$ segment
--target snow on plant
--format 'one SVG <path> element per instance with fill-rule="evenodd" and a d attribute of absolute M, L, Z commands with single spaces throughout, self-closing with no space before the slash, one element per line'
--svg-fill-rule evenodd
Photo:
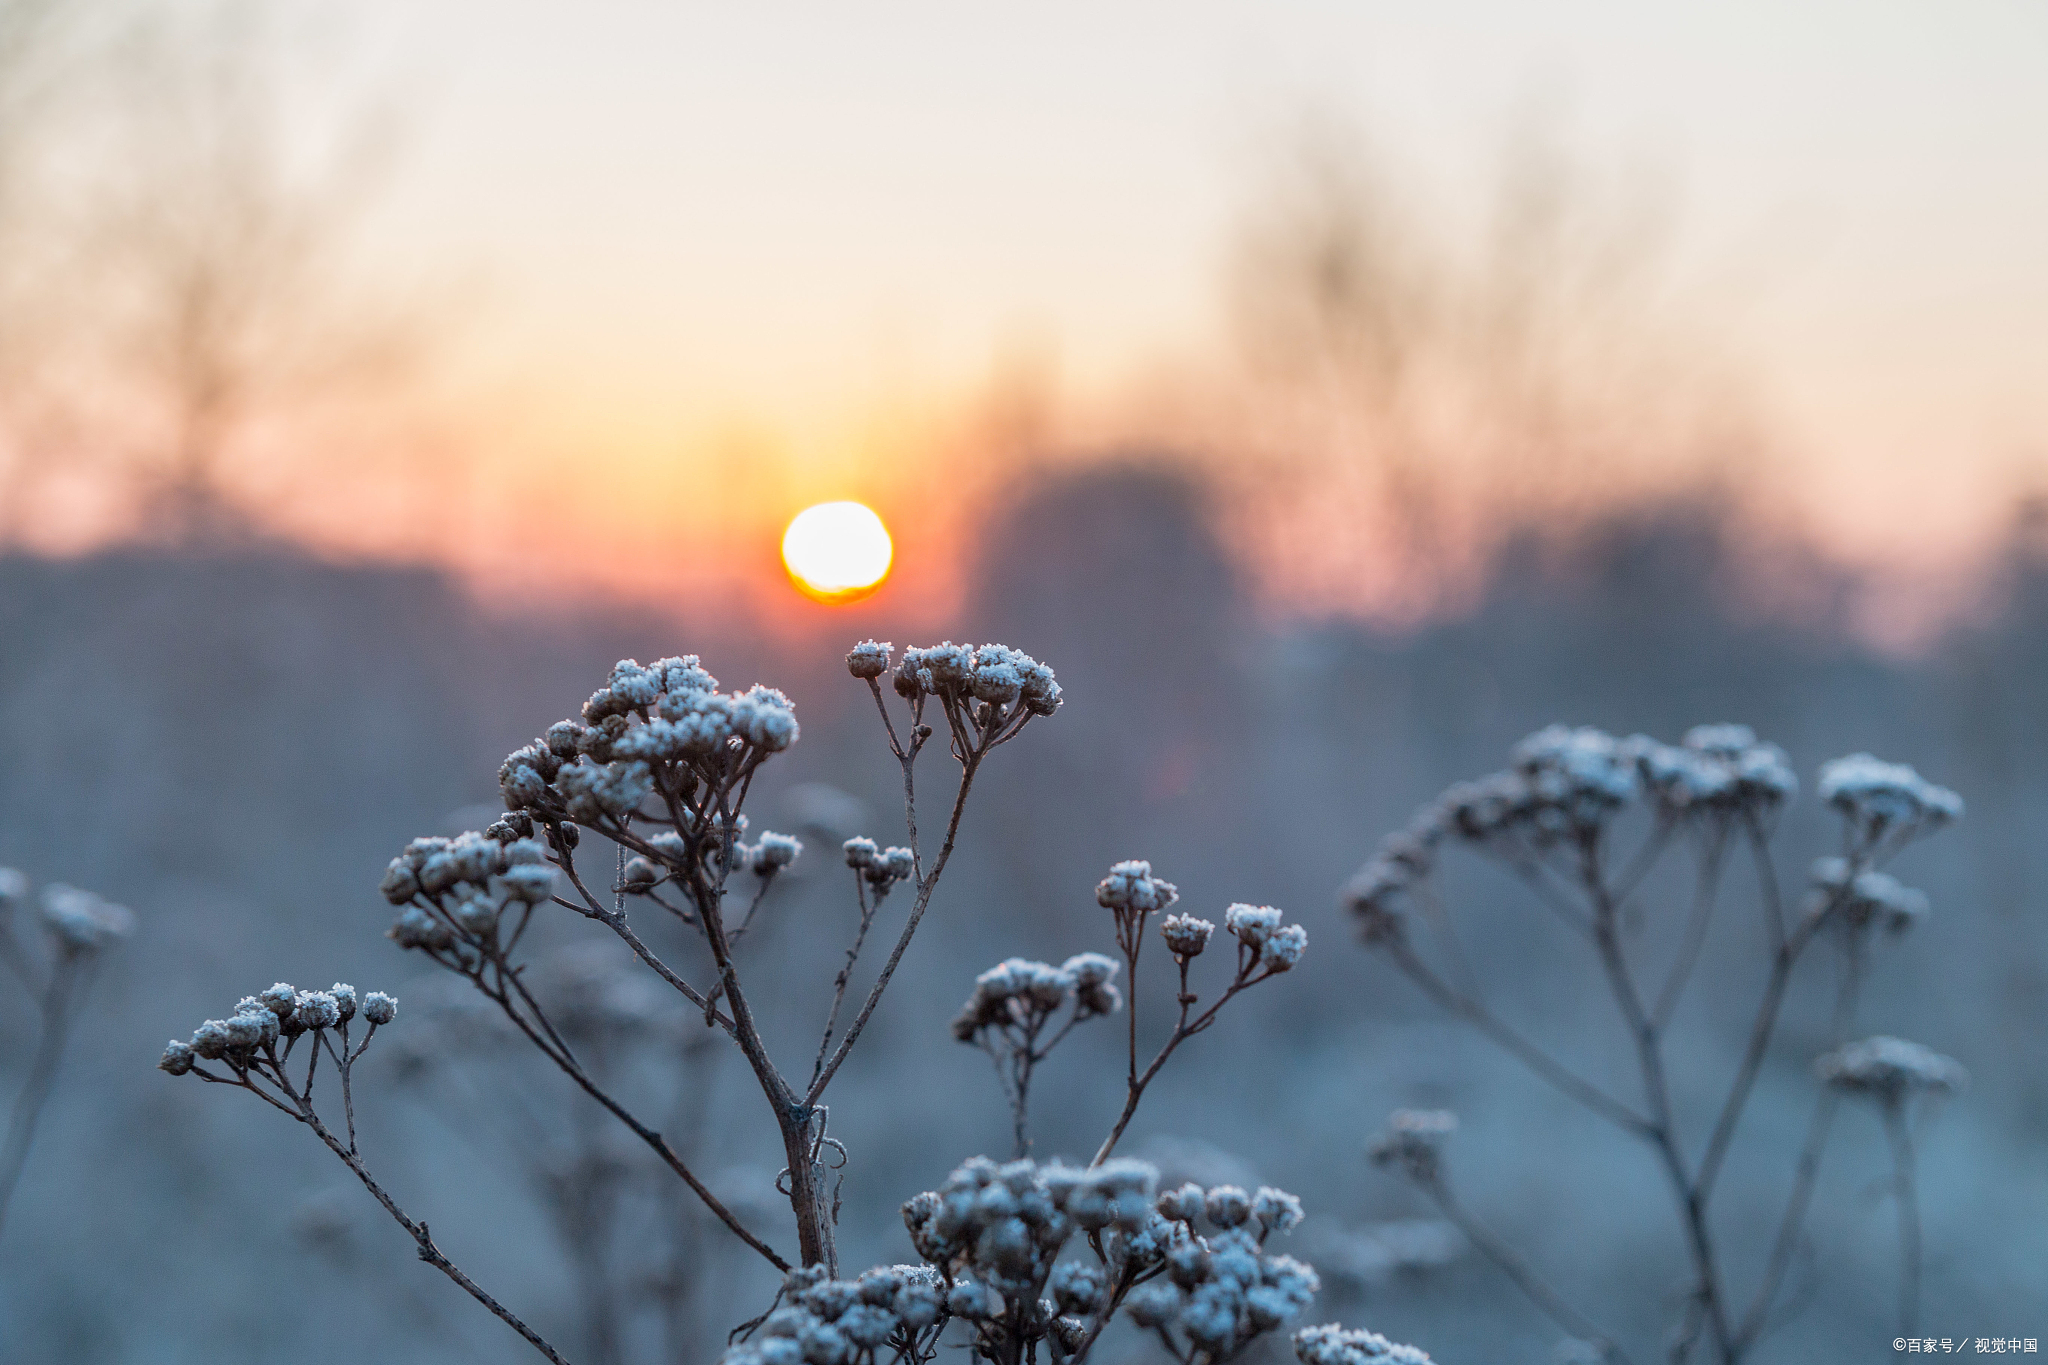
<path fill-rule="evenodd" d="M 1817 793 L 1841 818 L 1841 853 L 1812 863 L 1809 894 L 1798 901 L 1781 893 L 1770 847 L 1780 814 L 1799 786 L 1786 754 L 1743 725 L 1696 726 L 1679 745 L 1554 725 L 1520 742 L 1506 771 L 1452 787 L 1385 843 L 1344 890 L 1364 937 L 1444 1009 L 1464 1019 L 1550 1084 L 1648 1146 L 1676 1196 L 1692 1275 L 1670 1359 L 1683 1362 L 1704 1339 L 1721 1365 L 1737 1365 L 1781 1316 L 1786 1283 L 1840 1095 L 1863 1095 L 1878 1103 L 1894 1142 L 1902 1234 L 1901 1321 L 1909 1333 L 1917 1312 L 1919 1252 L 1907 1107 L 1913 1096 L 1959 1088 L 1961 1067 L 1917 1045 L 1883 1037 L 1847 1045 L 1870 945 L 1906 932 L 1928 915 L 1927 897 L 1879 868 L 1903 847 L 1961 817 L 1962 799 L 1906 767 L 1860 753 L 1822 766 Z M 1594 957 L 1627 1032 L 1640 1075 L 1641 1100 L 1631 1103 L 1568 1066 L 1490 1007 L 1463 955 L 1435 877 L 1441 858 L 1454 847 L 1466 848 L 1511 871 Z M 1825 937 L 1842 959 L 1832 1027 L 1835 1049 L 1816 1063 L 1821 1085 L 1769 1255 L 1746 1307 L 1736 1305 L 1710 1217 L 1712 1195 L 1770 1046 L 1794 968 L 1810 946 Z M 1665 1047 L 1676 1007 L 1699 960 L 1732 846 L 1745 849 L 1760 879 L 1763 929 L 1771 946 L 1761 996 L 1737 1069 L 1704 1137 L 1688 1139 L 1676 1117 Z M 1528 1262 L 1460 1204 L 1449 1176 L 1448 1147 L 1457 1122 L 1446 1112 L 1399 1111 L 1368 1148 L 1370 1158 L 1420 1189 L 1592 1358 L 1626 1362 L 1623 1347 L 1549 1287 Z M 1690 846 L 1695 856 L 1694 894 L 1661 977 L 1649 974 L 1641 947 L 1625 942 L 1645 879 L 1671 849 Z M 1648 812 L 1649 832 L 1632 850 L 1620 849 L 1619 817 L 1632 807 Z"/>
<path fill-rule="evenodd" d="M 14 922 L 17 909 L 29 902 L 29 879 L 16 869 L 0 867 L 0 959 L 32 998 L 39 1016 L 40 1034 L 27 1076 L 10 1110 L 4 1146 L 0 1146 L 0 1227 L 4 1224 L 11 1197 L 23 1173 L 41 1114 L 53 1091 L 70 1029 L 104 952 L 134 931 L 134 914 L 87 891 L 54 882 L 45 886 L 35 908 L 44 948 L 37 953 L 17 935 Z"/>
<path fill-rule="evenodd" d="M 903 1207 L 916 1262 L 840 1279 L 835 1242 L 837 1180 L 850 1154 L 827 1130 L 827 1092 L 879 1005 L 949 863 L 975 779 L 995 750 L 1062 705 L 1052 669 L 1002 645 L 895 649 L 869 640 L 847 654 L 848 671 L 868 686 L 903 778 L 907 843 L 888 847 L 862 836 L 842 845 L 860 915 L 843 966 L 823 996 L 823 1031 L 806 1071 L 773 1058 L 758 1024 L 741 947 L 780 876 L 804 851 L 797 839 L 766 831 L 749 843 L 745 802 L 759 769 L 800 737 L 789 699 L 766 686 L 724 694 L 694 656 L 620 664 L 580 711 L 507 757 L 498 775 L 506 813 L 484 830 L 412 841 L 388 866 L 379 888 L 398 913 L 387 936 L 456 977 L 655 1155 L 738 1241 L 785 1273 L 774 1303 L 732 1334 L 731 1365 L 929 1365 L 950 1329 L 985 1362 L 1078 1365 L 1119 1312 L 1185 1365 L 1219 1365 L 1298 1317 L 1319 1287 L 1312 1269 L 1266 1246 L 1302 1219 L 1300 1202 L 1278 1189 L 1158 1189 L 1156 1168 L 1112 1153 L 1164 1062 L 1239 993 L 1290 970 L 1306 951 L 1307 934 L 1269 906 L 1231 905 L 1222 918 L 1237 950 L 1219 994 L 1203 1009 L 1189 972 L 1216 932 L 1209 920 L 1167 913 L 1178 893 L 1142 862 L 1119 863 L 1097 889 L 1123 960 L 1083 951 L 1058 966 L 1012 958 L 980 976 L 953 1033 L 990 1051 L 1012 1105 L 1017 1152 L 1007 1165 L 976 1157 Z M 664 1138 L 614 1097 L 530 984 L 520 946 L 536 917 L 562 910 L 606 930 L 742 1054 L 761 1092 L 784 1163 L 776 1188 L 788 1199 L 793 1259 L 719 1201 Z M 377 1030 L 397 1015 L 390 996 L 277 985 L 166 1047 L 162 1070 L 248 1090 L 313 1131 L 413 1238 L 419 1253 L 558 1365 L 561 1352 L 463 1273 L 372 1176 L 355 1141 L 353 1074 Z M 1131 1023 L 1125 1106 L 1087 1167 L 1029 1160 L 1028 1097 L 1032 1069 L 1074 1025 L 1124 1012 Z M 1176 1022 L 1164 1046 L 1140 1071 L 1135 1015 L 1114 978 L 1131 982 L 1154 914 L 1179 973 Z M 958 777 L 936 851 L 920 831 L 916 764 L 942 725 Z M 1305 1361 L 1427 1361 L 1422 1353 L 1332 1326 L 1298 1332 L 1295 1350 Z M 708 979 L 660 957 L 638 934 L 629 905 L 675 920 L 704 945 Z M 842 1027 L 850 982 L 884 906 L 899 889 L 909 902 L 885 962 Z M 342 1134 L 315 1108 L 321 1058 L 339 1078 Z M 589 834 L 611 846 L 613 867 L 590 855 Z"/>

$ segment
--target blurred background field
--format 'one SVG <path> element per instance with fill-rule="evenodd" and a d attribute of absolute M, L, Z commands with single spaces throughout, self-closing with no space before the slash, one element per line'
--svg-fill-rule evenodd
<path fill-rule="evenodd" d="M 893 763 L 842 652 L 858 638 L 1004 640 L 1054 665 L 1069 701 L 990 770 L 949 878 L 831 1116 L 852 1154 L 842 1246 L 855 1264 L 908 1255 L 895 1205 L 1009 1134 L 994 1078 L 945 1026 L 983 966 L 1108 946 L 1091 887 L 1113 859 L 1148 857 L 1198 914 L 1240 899 L 1281 905 L 1312 934 L 1305 965 L 1195 1042 L 1140 1115 L 1137 1150 L 1197 1177 L 1270 1179 L 1305 1198 L 1322 1310 L 1460 1361 L 1546 1360 L 1559 1334 L 1360 1150 L 1395 1105 L 1455 1107 L 1466 1197 L 1571 1294 L 1641 1340 L 1670 1318 L 1683 1260 L 1648 1158 L 1487 1051 L 1354 942 L 1336 888 L 1415 807 L 1553 719 L 1674 740 L 1695 722 L 1740 720 L 1787 747 L 1807 787 L 1782 836 L 1785 869 L 1834 848 L 1809 790 L 1820 761 L 1867 748 L 1961 792 L 1970 816 L 1896 869 L 1934 899 L 1932 920 L 1881 956 L 1862 1019 L 1960 1058 L 1975 1078 L 1923 1136 L 1929 1331 L 2048 1336 L 2048 928 L 2042 923 L 2048 664 L 2048 178 L 2047 19 L 2013 6 L 1733 8 L 1652 16 L 1628 8 L 1143 6 L 998 18 L 909 3 L 866 13 L 502 5 L 206 6 L 3 0 L 0 50 L 0 863 L 100 890 L 141 917 L 99 981 L 0 1247 L 0 1355 L 11 1361 L 504 1360 L 503 1331 L 416 1266 L 402 1238 L 274 1115 L 172 1085 L 151 1069 L 163 1041 L 274 979 L 392 990 L 459 1067 L 395 1044 L 364 1123 L 382 1172 L 475 1276 L 587 1361 L 702 1360 L 771 1284 L 576 1114 L 538 1060 L 500 1052 L 388 941 L 376 876 L 405 839 L 488 821 L 502 755 L 575 709 L 617 659 L 696 652 L 727 687 L 765 681 L 795 698 L 805 737 L 764 779 L 754 818 L 810 845 L 757 950 L 827 979 L 852 921 L 829 851 L 848 834 L 900 835 Z M 734 1060 L 613 978 L 615 947 L 554 924 L 552 969 L 629 1040 L 616 1065 L 738 1205 L 767 1208 L 777 1155 Z M 1822 1174 L 1810 1300 L 1758 1358 L 1858 1362 L 1891 1349 L 1893 1240 L 1880 1127 L 1852 1113 Z M 1504 1007 L 1593 1068 L 1610 1066 L 1608 1005 L 1506 880 L 1459 884 L 1494 932 L 1472 947 Z M 1812 982 L 1781 1032 L 1722 1199 L 1732 1229 L 1763 1223 L 1783 1190 L 1825 1020 Z M 836 497 L 874 505 L 896 535 L 896 572 L 866 601 L 825 607 L 790 589 L 775 544 L 794 511 Z M 1700 1091 L 1734 1064 L 1755 992 L 1754 920 L 1724 916 L 1686 1010 Z M 1041 1081 L 1039 1152 L 1082 1155 L 1117 1108 L 1112 1040 L 1080 1034 Z M 12 1094 L 35 1020 L 0 995 L 0 1080 Z"/>

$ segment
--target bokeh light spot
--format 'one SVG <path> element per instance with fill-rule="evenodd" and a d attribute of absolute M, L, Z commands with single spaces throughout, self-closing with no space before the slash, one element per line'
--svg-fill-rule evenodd
<path fill-rule="evenodd" d="M 804 593 L 822 602 L 841 603 L 857 600 L 878 588 L 889 572 L 893 556 L 893 543 L 880 517 L 868 507 L 852 500 L 819 504 L 803 510 L 790 522 L 782 541 L 783 560 L 792 582 Z"/>

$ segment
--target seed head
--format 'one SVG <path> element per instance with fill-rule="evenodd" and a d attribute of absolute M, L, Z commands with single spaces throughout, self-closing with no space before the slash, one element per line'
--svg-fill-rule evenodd
<path fill-rule="evenodd" d="M 1193 958 L 1203 952 L 1215 930 L 1214 923 L 1191 915 L 1180 914 L 1166 916 L 1161 925 L 1161 932 L 1170 950 L 1177 958 Z"/>
<path fill-rule="evenodd" d="M 889 670 L 893 644 L 868 640 L 857 645 L 845 656 L 849 671 L 854 678 L 865 680 L 878 679 Z"/>

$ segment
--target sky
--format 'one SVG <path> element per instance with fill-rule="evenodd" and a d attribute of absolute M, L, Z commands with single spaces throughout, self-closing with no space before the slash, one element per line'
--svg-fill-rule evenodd
<path fill-rule="evenodd" d="M 882 0 L 856 5 L 500 0 L 295 0 L 330 70 L 402 108 L 406 143 L 373 224 L 373 250 L 405 271 L 448 278 L 463 299 L 463 380 L 501 420 L 499 461 L 530 472 L 565 459 L 628 470 L 742 448 L 780 452 L 785 500 L 862 495 L 875 463 L 846 456 L 892 425 L 927 423 L 1011 365 L 1036 365 L 1075 406 L 1110 405 L 1161 369 L 1230 350 L 1222 281 L 1234 234 L 1287 132 L 1309 116 L 1351 125 L 1428 201 L 1432 222 L 1473 222 L 1503 143 L 1537 121 L 1602 176 L 1659 187 L 1676 225 L 1662 304 L 1701 350 L 1728 362 L 1771 434 L 1758 477 L 1779 513 L 1833 551 L 1864 564 L 1951 565 L 2001 520 L 2011 493 L 2048 470 L 2048 7 L 1970 0 L 1946 4 L 1444 0 L 1428 5 L 1299 0 L 993 4 Z"/>

